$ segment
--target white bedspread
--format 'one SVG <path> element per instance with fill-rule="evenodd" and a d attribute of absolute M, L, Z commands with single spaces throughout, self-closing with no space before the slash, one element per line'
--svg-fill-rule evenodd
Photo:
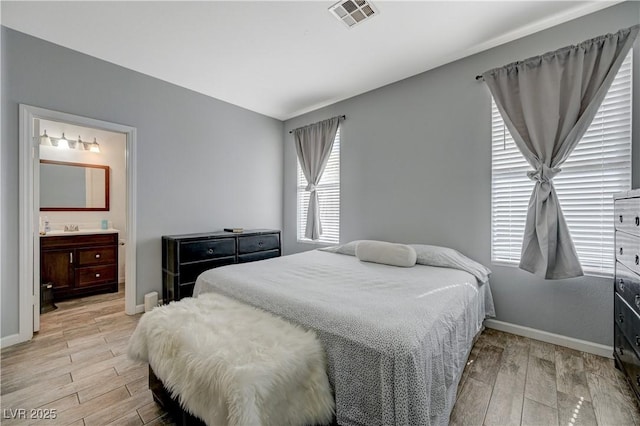
<path fill-rule="evenodd" d="M 271 312 L 295 323 L 315 330 L 327 354 L 329 378 L 335 393 L 337 422 L 342 425 L 446 425 L 455 400 L 456 388 L 474 337 L 481 328 L 483 318 L 494 315 L 493 302 L 488 284 L 479 286 L 475 277 L 465 271 L 417 265 L 409 269 L 359 261 L 356 257 L 314 250 L 309 252 L 240 265 L 231 265 L 206 271 L 197 279 L 194 295 L 211 291 L 220 293 Z"/>

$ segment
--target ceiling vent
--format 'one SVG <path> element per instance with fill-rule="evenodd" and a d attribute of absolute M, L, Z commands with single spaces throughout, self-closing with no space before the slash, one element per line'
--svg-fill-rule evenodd
<path fill-rule="evenodd" d="M 371 3 L 365 0 L 342 0 L 330 7 L 329 10 L 338 19 L 344 23 L 350 28 L 378 14 L 378 12 Z"/>

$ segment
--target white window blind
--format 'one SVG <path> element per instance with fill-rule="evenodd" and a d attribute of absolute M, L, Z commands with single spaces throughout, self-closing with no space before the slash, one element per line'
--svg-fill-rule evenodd
<path fill-rule="evenodd" d="M 608 276 L 613 274 L 614 258 L 613 193 L 630 189 L 631 183 L 632 62 L 631 51 L 623 63 L 611 87 L 588 130 L 564 164 L 560 166 L 562 170 L 553 180 L 559 200 L 582 266 L 585 273 Z M 492 101 L 492 262 L 519 264 L 528 204 L 534 184 L 525 174 L 531 168 L 516 146 L 494 102 Z"/>
<path fill-rule="evenodd" d="M 323 232 L 318 241 L 319 242 L 337 244 L 339 240 L 340 202 L 340 128 L 338 128 L 330 156 L 327 164 L 319 183 L 316 188 L 319 200 L 320 210 L 320 218 Z M 312 241 L 304 237 L 310 192 L 306 191 L 307 181 L 298 162 L 297 165 L 297 235 L 298 241 Z"/>

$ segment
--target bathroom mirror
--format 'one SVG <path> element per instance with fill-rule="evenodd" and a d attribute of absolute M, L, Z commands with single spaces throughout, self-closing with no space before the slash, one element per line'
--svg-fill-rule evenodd
<path fill-rule="evenodd" d="M 109 211 L 109 166 L 44 160 L 40 160 L 40 211 Z"/>

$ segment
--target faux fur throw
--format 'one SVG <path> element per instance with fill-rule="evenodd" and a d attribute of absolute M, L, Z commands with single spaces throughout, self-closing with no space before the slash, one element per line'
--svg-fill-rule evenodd
<path fill-rule="evenodd" d="M 246 426 L 253 425 L 294 425 L 331 423 L 334 411 L 334 402 L 325 369 L 325 354 L 313 331 L 303 329 L 271 314 L 214 293 L 208 293 L 196 298 L 188 298 L 157 308 L 143 315 L 129 342 L 128 354 L 131 359 L 148 362 L 173 396 L 177 398 L 188 411 L 204 420 L 209 426 L 228 425 Z"/>

